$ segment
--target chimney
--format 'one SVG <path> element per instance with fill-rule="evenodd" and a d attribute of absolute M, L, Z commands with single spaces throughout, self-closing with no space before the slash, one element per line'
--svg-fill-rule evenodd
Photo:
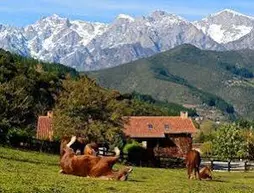
<path fill-rule="evenodd" d="M 47 114 L 48 117 L 51 118 L 53 117 L 53 111 L 48 111 Z"/>
<path fill-rule="evenodd" d="M 180 117 L 183 118 L 188 118 L 188 112 L 186 111 L 181 111 L 180 113 Z"/>

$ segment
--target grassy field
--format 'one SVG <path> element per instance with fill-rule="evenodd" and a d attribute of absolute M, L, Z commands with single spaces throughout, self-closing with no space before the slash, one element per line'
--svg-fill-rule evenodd
<path fill-rule="evenodd" d="M 89 192 L 93 193 L 114 192 L 138 192 L 142 193 L 177 192 L 201 192 L 205 193 L 210 192 L 254 192 L 254 173 L 236 173 L 220 172 L 214 173 L 214 180 L 212 181 L 187 180 L 186 170 L 176 169 L 164 169 L 142 168 L 135 168 L 128 181 L 123 182 L 111 181 L 105 181 L 97 179 L 86 178 L 64 175 L 58 173 L 59 169 L 58 163 L 59 157 L 35 152 L 27 152 L 0 147 L 0 192 L 23 192 L 27 193 L 32 192 L 52 192 L 56 193 L 61 192 L 80 192 L 84 193 Z"/>

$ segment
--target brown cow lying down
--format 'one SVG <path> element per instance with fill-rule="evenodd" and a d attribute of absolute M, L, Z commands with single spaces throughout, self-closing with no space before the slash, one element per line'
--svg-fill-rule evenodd
<path fill-rule="evenodd" d="M 208 179 L 212 180 L 212 176 L 211 169 L 207 166 L 203 167 L 200 171 L 200 178 L 203 179 Z"/>
<path fill-rule="evenodd" d="M 194 150 L 190 150 L 187 154 L 186 159 L 186 164 L 188 175 L 189 180 L 191 177 L 191 175 L 193 172 L 194 169 L 194 175 L 196 179 L 196 172 L 198 175 L 198 179 L 200 180 L 199 168 L 201 161 L 200 153 L 198 151 Z"/>
<path fill-rule="evenodd" d="M 118 158 L 119 157 L 102 157 L 87 155 L 75 155 L 74 151 L 71 148 L 67 147 L 64 150 L 65 152 L 61 159 L 60 163 L 61 169 L 61 173 L 74 175 L 86 177 L 95 177 L 99 178 L 108 179 L 120 180 L 122 181 L 127 180 L 129 174 L 132 170 L 132 168 L 128 167 L 125 168 L 121 170 L 115 171 L 112 169 L 113 165 L 117 162 Z"/>

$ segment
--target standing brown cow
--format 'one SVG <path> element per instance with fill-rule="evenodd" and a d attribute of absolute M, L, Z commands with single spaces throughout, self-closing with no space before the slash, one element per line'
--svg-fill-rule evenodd
<path fill-rule="evenodd" d="M 191 175 L 193 172 L 194 169 L 194 173 L 196 179 L 196 172 L 198 175 L 198 179 L 200 180 L 199 168 L 201 161 L 200 153 L 198 151 L 194 150 L 191 150 L 187 153 L 186 158 L 186 164 L 188 175 L 189 180 L 191 177 Z"/>
<path fill-rule="evenodd" d="M 127 180 L 129 174 L 132 170 L 132 168 L 127 167 L 121 170 L 114 171 L 112 168 L 115 163 L 117 162 L 118 158 L 119 157 L 102 157 L 87 155 L 79 155 L 77 156 L 72 149 L 67 146 L 64 150 L 64 154 L 61 159 L 60 163 L 61 169 L 61 173 L 74 175 L 86 177 L 96 177 L 110 180 L 111 179 L 120 180 L 122 181 Z"/>

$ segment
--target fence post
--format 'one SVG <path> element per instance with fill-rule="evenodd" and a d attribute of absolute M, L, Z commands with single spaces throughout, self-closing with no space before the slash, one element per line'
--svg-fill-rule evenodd
<path fill-rule="evenodd" d="M 210 161 L 211 161 L 211 170 L 212 172 L 214 168 L 213 159 L 212 157 Z"/>
<path fill-rule="evenodd" d="M 247 161 L 248 163 L 247 159 L 244 163 L 244 171 L 246 172 L 248 170 L 247 165 Z"/>
<path fill-rule="evenodd" d="M 231 163 L 230 165 L 231 160 L 228 160 L 228 172 L 230 172 L 230 171 Z"/>

